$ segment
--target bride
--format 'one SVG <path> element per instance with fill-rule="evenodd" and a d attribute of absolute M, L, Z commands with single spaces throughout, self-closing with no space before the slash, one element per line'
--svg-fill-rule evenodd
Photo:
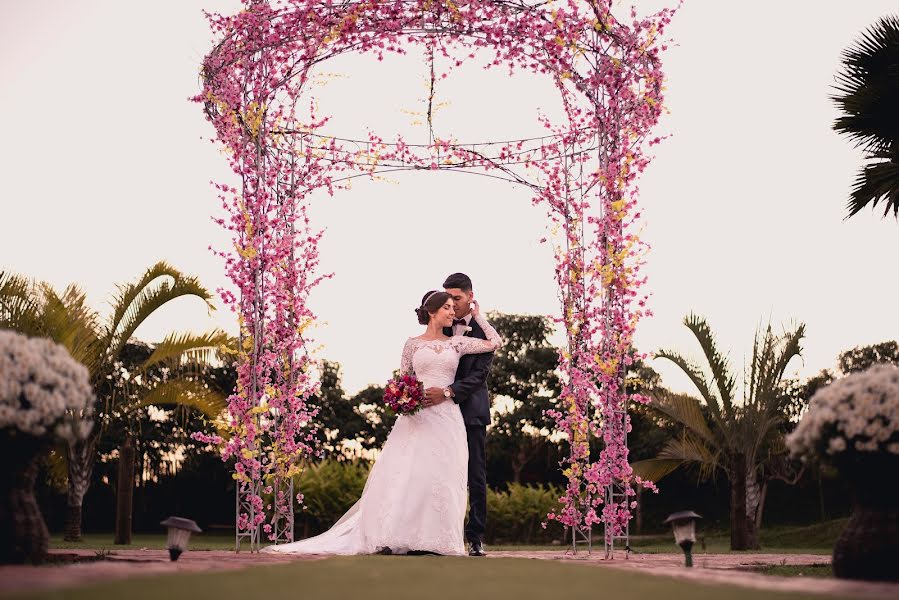
<path fill-rule="evenodd" d="M 466 432 L 459 406 L 450 400 L 449 385 L 453 383 L 461 355 L 495 351 L 502 343 L 497 331 L 482 317 L 477 303 L 472 305 L 472 314 L 487 336 L 487 340 L 463 336 L 446 337 L 442 330 L 453 325 L 454 311 L 450 295 L 442 291 L 430 291 L 423 297 L 421 306 L 415 310 L 420 324 L 428 326 L 422 335 L 408 339 L 402 351 L 401 370 L 403 374 L 414 373 L 426 388 L 444 388 L 445 401 L 432 403 L 413 415 L 399 415 L 378 458 L 370 472 L 361 497 L 333 527 L 320 535 L 292 543 L 265 547 L 262 551 L 304 554 L 405 554 L 411 552 L 427 552 L 445 555 L 464 555 L 463 527 L 467 502 L 467 468 L 468 456 Z"/>

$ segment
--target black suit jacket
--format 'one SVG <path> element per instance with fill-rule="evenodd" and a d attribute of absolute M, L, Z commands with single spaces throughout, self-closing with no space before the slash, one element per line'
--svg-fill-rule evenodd
<path fill-rule="evenodd" d="M 494 354 L 486 353 L 464 355 L 460 359 L 454 382 L 450 387 L 454 395 L 453 400 L 459 405 L 466 425 L 479 425 L 486 426 L 490 424 L 490 404 L 486 382 Z M 472 329 L 464 336 L 487 340 L 486 334 L 473 318 L 469 325 Z M 445 328 L 444 335 L 453 336 L 452 328 Z"/>

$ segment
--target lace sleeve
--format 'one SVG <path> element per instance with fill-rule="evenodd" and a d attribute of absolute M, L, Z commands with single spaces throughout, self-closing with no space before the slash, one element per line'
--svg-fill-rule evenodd
<path fill-rule="evenodd" d="M 412 358 L 414 353 L 414 346 L 413 339 L 409 338 L 404 345 L 401 357 L 400 371 L 401 375 L 413 374 Z"/>
<path fill-rule="evenodd" d="M 492 352 L 499 348 L 503 342 L 497 331 L 489 323 L 481 313 L 475 319 L 482 328 L 488 340 L 482 340 L 477 338 L 457 336 L 453 338 L 454 345 L 460 354 L 477 354 L 481 353 Z"/>

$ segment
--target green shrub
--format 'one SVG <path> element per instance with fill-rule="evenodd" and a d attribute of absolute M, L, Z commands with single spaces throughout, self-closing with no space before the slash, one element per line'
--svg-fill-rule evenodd
<path fill-rule="evenodd" d="M 545 521 L 547 513 L 559 508 L 558 498 L 562 495 L 562 490 L 554 486 L 536 486 L 511 483 L 506 491 L 496 491 L 488 488 L 487 501 L 487 523 L 486 540 L 487 544 L 502 543 L 540 544 L 564 539 L 563 527 L 554 521 L 549 521 L 545 530 L 540 524 Z"/>
<path fill-rule="evenodd" d="M 563 490 L 553 486 L 522 485 L 512 483 L 506 492 L 488 489 L 487 500 L 488 510 L 485 540 L 488 544 L 503 543 L 540 544 L 563 539 L 563 528 L 554 521 L 548 522 L 545 531 L 541 526 L 548 512 L 559 507 L 558 500 Z M 308 467 L 294 479 L 295 489 L 304 495 L 303 508 L 298 512 L 296 521 L 298 537 L 307 537 L 324 531 L 331 527 L 361 496 L 370 468 L 365 461 L 341 462 L 333 460 L 325 460 Z"/>
<path fill-rule="evenodd" d="M 327 460 L 307 466 L 303 472 L 294 478 L 295 489 L 304 495 L 303 510 L 298 514 L 299 520 L 303 525 L 303 537 L 327 530 L 358 500 L 362 493 L 369 471 L 369 465 L 363 461 L 343 462 Z"/>

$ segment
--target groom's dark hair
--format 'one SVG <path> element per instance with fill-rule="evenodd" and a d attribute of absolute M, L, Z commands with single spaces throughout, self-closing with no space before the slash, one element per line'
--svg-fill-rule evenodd
<path fill-rule="evenodd" d="M 447 277 L 443 284 L 444 289 L 451 289 L 455 288 L 460 289 L 464 292 L 470 292 L 472 289 L 472 281 L 465 273 L 454 273 Z"/>

